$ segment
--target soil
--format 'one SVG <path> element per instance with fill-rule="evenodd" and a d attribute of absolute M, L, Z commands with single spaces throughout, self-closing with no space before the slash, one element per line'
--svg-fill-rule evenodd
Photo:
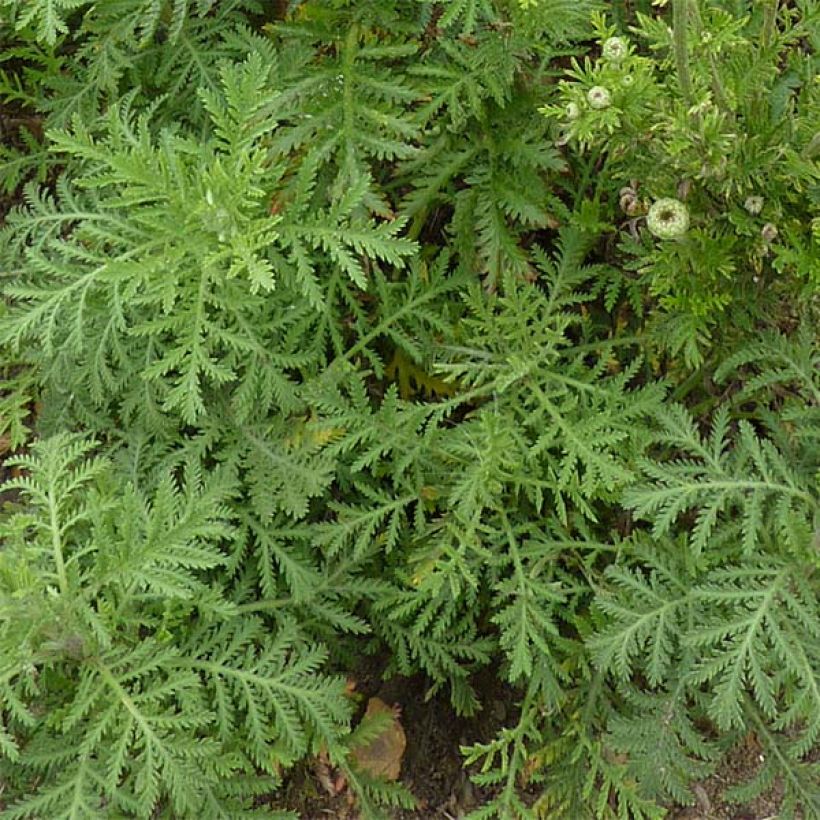
<path fill-rule="evenodd" d="M 504 725 L 515 719 L 515 692 L 494 680 L 491 672 L 477 681 L 476 686 L 486 710 L 471 718 L 462 718 L 454 714 L 445 693 L 426 701 L 424 678 L 396 678 L 383 683 L 375 667 L 356 679 L 356 690 L 362 697 L 362 704 L 372 695 L 401 708 L 401 722 L 407 737 L 406 752 L 402 764 L 400 780 L 415 797 L 418 805 L 414 810 L 393 809 L 385 813 L 392 820 L 460 820 L 487 800 L 491 794 L 471 784 L 458 747 L 476 742 L 487 742 Z M 781 820 L 779 810 L 782 799 L 782 785 L 776 781 L 771 790 L 742 807 L 724 798 L 731 787 L 749 780 L 759 769 L 761 749 L 752 734 L 729 755 L 713 776 L 692 786 L 696 805 L 689 807 L 670 807 L 668 820 Z M 270 803 L 277 809 L 294 811 L 301 820 L 358 820 L 359 814 L 348 791 L 332 794 L 321 784 L 322 777 L 315 764 L 306 763 L 295 770 L 284 788 Z M 799 815 L 793 820 L 810 820 Z"/>
<path fill-rule="evenodd" d="M 486 708 L 474 717 L 460 717 L 454 713 L 445 692 L 426 700 L 427 684 L 421 676 L 383 680 L 375 667 L 356 678 L 356 691 L 364 702 L 374 696 L 400 709 L 400 719 L 407 738 L 407 747 L 402 763 L 400 781 L 416 799 L 418 808 L 411 810 L 395 809 L 387 814 L 393 820 L 420 820 L 424 818 L 443 818 L 450 820 L 461 818 L 487 800 L 489 794 L 471 783 L 460 753 L 460 746 L 489 741 L 501 726 L 513 717 L 515 693 L 488 674 L 474 683 Z M 315 765 L 305 764 L 297 769 L 274 801 L 275 808 L 293 811 L 304 820 L 356 820 L 359 814 L 347 790 L 332 796 L 321 784 Z"/>
<path fill-rule="evenodd" d="M 750 780 L 760 767 L 762 748 L 751 733 L 743 742 L 730 753 L 713 776 L 693 786 L 697 805 L 689 808 L 676 810 L 670 814 L 670 820 L 781 820 L 780 807 L 783 795 L 782 783 L 776 780 L 772 788 L 751 802 L 741 806 L 726 799 L 726 792 L 732 787 Z M 793 820 L 804 820 L 804 816 L 798 813 Z"/>

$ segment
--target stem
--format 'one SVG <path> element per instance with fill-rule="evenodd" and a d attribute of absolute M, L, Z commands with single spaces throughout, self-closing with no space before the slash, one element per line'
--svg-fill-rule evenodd
<path fill-rule="evenodd" d="M 681 92 L 687 106 L 691 107 L 693 100 L 693 93 L 689 61 L 688 42 L 688 32 L 689 0 L 673 0 L 673 42 L 676 67 Z"/>
<path fill-rule="evenodd" d="M 264 599 L 237 606 L 235 611 L 239 614 L 243 614 L 269 611 L 283 608 L 294 603 L 293 597 L 289 596 L 287 597 L 272 599 Z"/>
<path fill-rule="evenodd" d="M 354 73 L 358 47 L 358 28 L 355 24 L 349 27 L 343 47 L 342 71 L 343 75 L 343 127 L 347 140 L 348 151 L 345 159 L 350 160 L 349 147 L 355 140 L 355 125 L 353 115 L 354 107 Z"/>
<path fill-rule="evenodd" d="M 57 503 L 52 490 L 50 490 L 48 496 L 48 500 L 50 512 L 50 524 L 52 536 L 52 545 L 53 555 L 57 571 L 59 588 L 62 595 L 68 594 L 68 580 L 62 547 L 61 534 L 57 513 Z"/>
<path fill-rule="evenodd" d="M 711 78 L 712 80 L 712 87 L 716 102 L 719 108 L 730 117 L 734 116 L 730 106 L 728 97 L 726 94 L 724 86 L 718 72 L 716 61 L 713 54 L 709 53 L 709 57 Z"/>
<path fill-rule="evenodd" d="M 763 22 L 760 40 L 761 47 L 765 49 L 772 45 L 775 36 L 777 19 L 779 8 L 779 0 L 769 0 L 765 5 L 763 9 Z"/>
<path fill-rule="evenodd" d="M 719 73 L 716 59 L 714 54 L 709 50 L 708 57 L 710 69 L 711 84 L 715 100 L 718 106 L 730 120 L 734 120 L 734 114 L 729 103 L 729 99 Z M 703 23 L 699 8 L 697 4 L 697 0 L 690 0 L 689 8 L 695 27 L 695 31 L 698 36 L 701 36 L 703 32 Z"/>

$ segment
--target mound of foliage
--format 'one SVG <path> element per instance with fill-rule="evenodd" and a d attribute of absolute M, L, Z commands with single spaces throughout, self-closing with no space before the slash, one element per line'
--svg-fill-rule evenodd
<path fill-rule="evenodd" d="M 470 817 L 657 818 L 696 799 L 693 790 L 751 732 L 762 747 L 760 768 L 731 794 L 740 805 L 778 784 L 782 816 L 820 817 L 820 349 L 820 87 L 817 82 L 820 9 L 816 0 L 687 0 L 598 3 L 594 0 L 0 0 L 1 190 L 17 200 L 0 235 L 2 382 L 0 422 L 8 455 L 0 527 L 0 794 L 3 818 L 228 818 L 276 816 L 277 792 L 294 764 L 320 752 L 345 772 L 368 818 L 414 800 L 401 786 L 375 781 L 351 762 L 353 708 L 344 680 L 370 653 L 389 658 L 387 674 L 422 674 L 462 715 L 481 712 L 477 671 L 491 667 L 517 699 L 510 723 L 490 742 L 462 750 L 475 780 L 495 796 Z"/>

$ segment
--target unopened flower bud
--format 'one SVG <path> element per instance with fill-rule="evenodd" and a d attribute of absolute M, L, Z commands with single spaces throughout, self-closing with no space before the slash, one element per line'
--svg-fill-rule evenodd
<path fill-rule="evenodd" d="M 619 194 L 619 203 L 621 210 L 629 216 L 633 216 L 638 212 L 640 205 L 637 192 L 634 187 L 627 186 L 620 189 Z"/>
<path fill-rule="evenodd" d="M 764 203 L 763 197 L 754 195 L 746 198 L 744 202 L 744 207 L 747 212 L 752 215 L 758 215 L 762 210 Z"/>
<path fill-rule="evenodd" d="M 673 239 L 683 236 L 689 228 L 689 211 L 681 201 L 673 198 L 662 198 L 653 203 L 647 215 L 647 226 L 652 234 L 661 239 Z"/>
<path fill-rule="evenodd" d="M 628 43 L 624 38 L 618 37 L 610 37 L 602 44 L 602 56 L 609 61 L 618 62 L 628 55 Z"/>
<path fill-rule="evenodd" d="M 767 244 L 772 242 L 778 237 L 778 229 L 773 223 L 765 223 L 761 230 L 761 237 Z"/>
<path fill-rule="evenodd" d="M 594 86 L 588 91 L 587 98 L 591 107 L 594 109 L 603 109 L 608 107 L 611 103 L 611 96 L 609 91 L 605 87 L 599 86 Z"/>
<path fill-rule="evenodd" d="M 622 194 L 619 200 L 619 204 L 622 211 L 629 216 L 634 216 L 640 210 L 640 204 L 638 198 L 634 192 Z"/>
<path fill-rule="evenodd" d="M 574 102 L 571 102 L 566 105 L 565 112 L 566 118 L 571 121 L 578 119 L 581 113 L 580 107 Z"/>

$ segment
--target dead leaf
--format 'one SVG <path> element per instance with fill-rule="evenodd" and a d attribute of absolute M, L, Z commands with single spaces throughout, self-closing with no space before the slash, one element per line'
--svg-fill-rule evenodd
<path fill-rule="evenodd" d="M 352 757 L 357 767 L 374 777 L 380 777 L 394 782 L 399 777 L 402 759 L 406 748 L 406 735 L 398 717 L 399 710 L 389 706 L 378 697 L 372 697 L 368 702 L 363 720 L 382 714 L 389 714 L 392 718 L 389 724 L 378 736 L 362 747 L 353 749 Z"/>
<path fill-rule="evenodd" d="M 322 747 L 314 763 L 313 768 L 314 774 L 322 787 L 328 794 L 332 795 L 336 794 L 335 784 L 331 772 L 331 768 L 326 750 Z"/>

